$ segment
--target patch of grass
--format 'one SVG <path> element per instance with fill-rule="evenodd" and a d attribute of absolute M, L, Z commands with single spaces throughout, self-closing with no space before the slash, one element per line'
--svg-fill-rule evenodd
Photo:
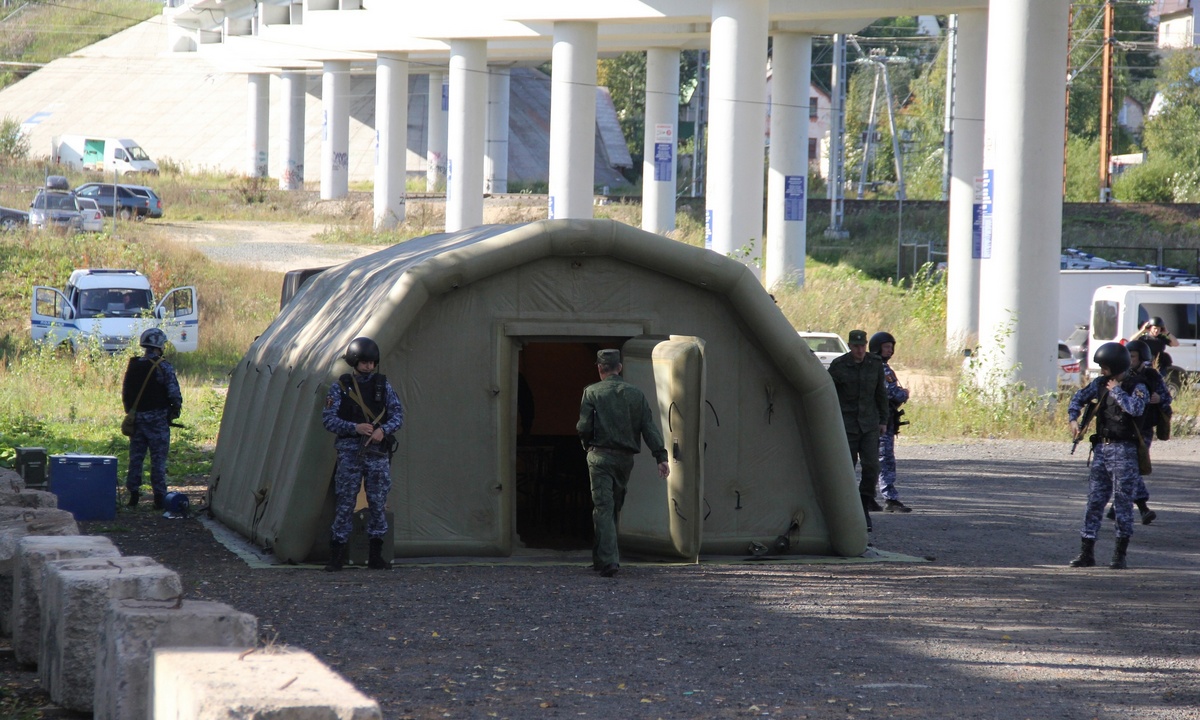
<path fill-rule="evenodd" d="M 53 4 L 38 2 L 13 2 L 0 9 L 0 17 L 8 17 L 0 28 L 0 58 L 10 61 L 33 63 L 47 63 L 113 35 L 138 23 L 161 14 L 163 4 L 156 0 L 90 0 L 84 4 Z M 21 79 L 36 68 L 6 68 L 0 75 L 0 87 L 5 87 Z"/>

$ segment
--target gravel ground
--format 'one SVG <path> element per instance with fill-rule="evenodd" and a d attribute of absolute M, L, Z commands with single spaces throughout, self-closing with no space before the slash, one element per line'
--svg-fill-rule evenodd
<path fill-rule="evenodd" d="M 388 718 L 1200 718 L 1200 645 L 1197 634 L 1200 509 L 1195 493 L 1200 440 L 1175 440 L 1154 445 L 1155 471 L 1149 483 L 1159 518 L 1150 526 L 1137 525 L 1126 571 L 1066 568 L 1076 551 L 1085 495 L 1085 454 L 1068 455 L 1068 444 L 995 441 L 923 446 L 902 438 L 898 448 L 902 496 L 914 513 L 876 515 L 875 547 L 926 561 L 829 562 L 813 558 L 783 563 L 724 558 L 691 565 L 624 564 L 618 577 L 604 580 L 591 571 L 589 556 L 459 562 L 402 562 L 392 573 L 352 569 L 334 575 L 309 566 L 253 569 L 195 520 L 166 520 L 148 509 L 121 513 L 115 523 L 87 523 L 86 532 L 109 534 L 125 555 L 149 555 L 180 572 L 189 598 L 226 602 L 260 618 L 262 639 L 310 650 L 377 701 Z M 10 687 L 37 687 L 28 675 L 9 670 L 3 680 Z M 1110 522 L 1098 545 L 1098 557 L 1106 560 L 1113 546 Z"/>

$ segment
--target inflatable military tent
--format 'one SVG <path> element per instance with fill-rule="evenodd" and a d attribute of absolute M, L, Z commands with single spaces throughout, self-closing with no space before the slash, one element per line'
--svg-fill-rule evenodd
<path fill-rule="evenodd" d="M 866 529 L 833 384 L 750 270 L 722 255 L 606 220 L 553 220 L 518 226 L 489 226 L 415 239 L 324 271 L 310 280 L 249 349 L 232 374 L 210 480 L 210 507 L 219 520 L 285 561 L 315 561 L 327 556 L 335 455 L 332 436 L 321 426 L 320 414 L 329 386 L 350 369 L 340 357 L 354 336 L 371 336 L 381 346 L 381 370 L 397 389 L 407 416 L 392 463 L 393 488 L 389 497 L 395 556 L 508 556 L 534 548 L 567 550 L 591 547 L 591 507 L 584 452 L 574 431 L 582 388 L 597 380 L 594 358 L 600 348 L 622 349 L 626 379 L 640 386 L 659 413 L 672 469 L 664 482 L 648 450 L 638 455 L 619 529 L 623 554 L 691 561 L 703 554 L 744 554 L 752 541 L 768 544 L 785 534 L 793 554 L 856 556 L 866 550 Z"/>

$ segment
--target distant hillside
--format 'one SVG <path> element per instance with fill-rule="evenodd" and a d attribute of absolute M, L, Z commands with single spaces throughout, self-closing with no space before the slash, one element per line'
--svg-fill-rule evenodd
<path fill-rule="evenodd" d="M 26 0 L 12 0 L 0 9 L 0 57 L 5 62 L 0 68 L 0 88 L 13 84 L 39 67 L 162 13 L 162 0 L 72 0 L 52 5 Z"/>

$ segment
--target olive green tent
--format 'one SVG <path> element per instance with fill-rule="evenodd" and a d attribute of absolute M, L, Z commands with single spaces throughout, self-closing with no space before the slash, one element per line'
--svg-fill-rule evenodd
<path fill-rule="evenodd" d="M 336 452 L 319 418 L 327 391 L 348 368 L 340 358 L 354 336 L 371 336 L 381 346 L 381 369 L 397 390 L 407 414 L 392 467 L 393 538 L 396 556 L 508 556 L 528 548 L 575 549 L 590 547 L 590 505 L 583 450 L 574 431 L 582 387 L 596 381 L 595 350 L 622 348 L 626 379 L 640 386 L 659 413 L 672 469 L 666 482 L 658 478 L 650 452 L 638 454 L 620 526 L 623 553 L 694 561 L 701 554 L 743 554 L 752 540 L 768 544 L 786 534 L 793 554 L 857 556 L 866 550 L 866 529 L 833 384 L 748 268 L 724 256 L 606 220 L 554 220 L 518 226 L 491 226 L 411 240 L 315 275 L 255 342 L 232 374 L 210 482 L 210 506 L 218 519 L 285 561 L 317 560 L 326 555 Z"/>

